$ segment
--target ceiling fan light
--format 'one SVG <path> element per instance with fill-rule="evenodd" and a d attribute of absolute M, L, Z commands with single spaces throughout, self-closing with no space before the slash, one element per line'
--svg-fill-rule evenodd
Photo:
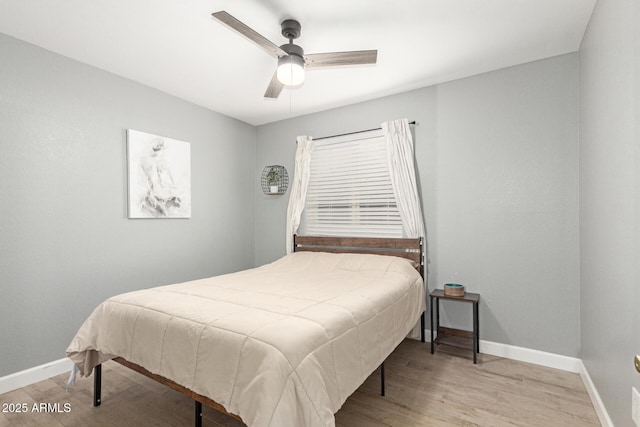
<path fill-rule="evenodd" d="M 301 85 L 304 81 L 305 75 L 304 62 L 303 58 L 296 55 L 291 54 L 280 58 L 279 57 L 277 71 L 277 78 L 284 86 L 296 86 Z"/>

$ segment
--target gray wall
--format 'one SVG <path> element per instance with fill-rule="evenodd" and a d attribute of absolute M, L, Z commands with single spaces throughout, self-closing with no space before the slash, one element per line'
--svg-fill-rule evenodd
<path fill-rule="evenodd" d="M 428 283 L 430 290 L 452 280 L 465 284 L 469 291 L 481 293 L 480 319 L 482 339 L 576 357 L 580 347 L 578 203 L 578 59 L 576 54 L 570 54 L 371 101 L 257 127 L 256 176 L 266 164 L 284 164 L 292 175 L 296 135 L 307 134 L 317 137 L 378 127 L 382 121 L 404 117 L 418 121 L 415 131 L 417 169 L 427 228 L 430 261 Z M 285 246 L 284 226 L 288 196 L 265 196 L 257 189 L 255 198 L 256 212 L 255 259 L 257 264 L 269 262 L 283 255 Z M 468 307 L 447 305 L 443 312 L 444 322 L 456 327 L 468 327 L 471 321 Z"/>
<path fill-rule="evenodd" d="M 0 259 L 0 376 L 62 358 L 68 344 L 81 323 L 102 299 L 117 293 L 140 288 L 209 276 L 253 266 L 255 128 L 133 82 L 96 69 L 0 34 Z M 126 215 L 126 128 L 130 128 L 191 142 L 192 180 L 192 218 L 181 220 L 127 220 Z"/>
<path fill-rule="evenodd" d="M 633 368 L 633 356 L 640 353 L 640 76 L 640 4 L 635 0 L 610 0 L 597 2 L 580 51 L 581 140 L 580 144 L 580 203 L 582 346 L 581 357 L 616 427 L 634 426 L 631 417 L 631 386 L 640 389 L 640 377 Z"/>

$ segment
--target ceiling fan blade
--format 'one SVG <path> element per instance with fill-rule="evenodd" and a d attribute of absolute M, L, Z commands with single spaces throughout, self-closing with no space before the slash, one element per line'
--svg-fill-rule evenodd
<path fill-rule="evenodd" d="M 375 64 L 377 60 L 377 50 L 364 50 L 362 51 L 356 51 L 334 52 L 310 54 L 305 55 L 306 68 L 317 68 L 337 66 Z"/>
<path fill-rule="evenodd" d="M 278 99 L 279 95 L 284 87 L 284 85 L 278 80 L 277 76 L 277 72 L 274 72 L 273 76 L 265 92 L 264 97 L 267 98 Z"/>
<path fill-rule="evenodd" d="M 279 47 L 249 27 L 225 11 L 213 12 L 212 17 L 216 19 L 241 35 L 245 37 L 260 47 L 270 55 L 276 58 L 287 55 L 287 53 Z"/>

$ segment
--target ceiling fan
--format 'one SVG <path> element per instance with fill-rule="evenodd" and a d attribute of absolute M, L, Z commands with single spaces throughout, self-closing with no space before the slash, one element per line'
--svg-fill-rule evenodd
<path fill-rule="evenodd" d="M 296 86 L 303 83 L 305 75 L 305 69 L 310 70 L 327 67 L 351 65 L 375 64 L 377 60 L 377 50 L 346 51 L 310 54 L 305 54 L 301 47 L 292 42 L 300 36 L 301 26 L 298 21 L 291 19 L 284 20 L 281 24 L 281 33 L 290 42 L 279 47 L 234 17 L 225 11 L 212 13 L 212 17 L 253 42 L 269 54 L 278 59 L 278 65 L 264 95 L 265 98 L 278 98 L 284 86 Z"/>

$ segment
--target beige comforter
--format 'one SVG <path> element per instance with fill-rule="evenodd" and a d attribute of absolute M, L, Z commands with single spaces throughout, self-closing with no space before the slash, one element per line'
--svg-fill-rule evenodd
<path fill-rule="evenodd" d="M 300 252 L 291 254 L 265 266 L 232 274 L 122 294 L 106 300 L 87 319 L 67 349 L 67 356 L 76 364 L 83 375 L 88 375 L 97 364 L 118 356 L 174 381 L 221 404 L 230 412 L 239 415 L 248 426 L 333 426 L 335 413 L 345 401 L 384 360 L 412 329 L 425 308 L 425 296 L 422 278 L 407 260 L 388 256 Z"/>

